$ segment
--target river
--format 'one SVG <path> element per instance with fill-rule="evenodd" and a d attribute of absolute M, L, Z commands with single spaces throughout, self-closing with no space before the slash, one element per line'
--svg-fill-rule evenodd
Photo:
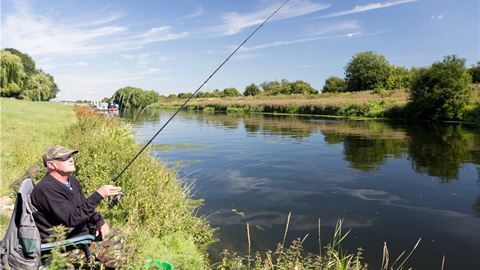
<path fill-rule="evenodd" d="M 219 242 L 212 246 L 210 252 L 214 258 L 222 249 L 228 248 L 244 254 L 247 250 L 246 222 L 249 223 L 253 250 L 274 249 L 276 244 L 282 242 L 288 214 L 292 213 L 286 242 L 308 235 L 304 243 L 305 251 L 319 253 L 318 224 L 320 218 L 322 247 L 331 241 L 334 227 L 338 219 L 344 219 L 344 230 L 352 230 L 342 244 L 345 249 L 354 253 L 359 246 L 363 249 L 365 260 L 372 268 L 379 269 L 384 242 L 388 245 L 391 261 L 405 250 L 408 254 L 420 237 L 421 242 L 407 264 L 417 269 L 440 269 L 443 255 L 446 269 L 480 269 L 480 127 L 455 124 L 440 124 L 374 121 L 351 121 L 305 117 L 270 115 L 236 115 L 181 112 L 155 140 L 151 153 L 168 167 L 175 168 L 183 182 L 190 185 L 195 198 L 204 198 L 204 203 L 198 213 L 207 217 L 213 227 L 220 228 L 216 234 Z M 171 112 L 161 111 L 130 119 L 140 143 L 146 143 L 169 117 Z"/>

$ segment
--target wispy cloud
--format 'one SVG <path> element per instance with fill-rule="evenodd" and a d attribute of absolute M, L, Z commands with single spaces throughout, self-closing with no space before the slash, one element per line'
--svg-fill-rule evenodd
<path fill-rule="evenodd" d="M 78 67 L 87 66 L 89 65 L 87 62 L 81 61 L 77 61 L 79 62 L 75 63 L 75 66 L 80 66 Z"/>
<path fill-rule="evenodd" d="M 183 17 L 185 19 L 189 19 L 198 17 L 203 15 L 204 14 L 204 10 L 202 6 L 197 6 L 195 10 L 193 11 L 194 12 Z"/>
<path fill-rule="evenodd" d="M 337 33 L 358 31 L 361 27 L 360 23 L 358 21 L 354 20 L 349 20 L 351 21 L 345 21 L 333 23 L 328 23 L 313 25 L 307 26 L 305 32 L 312 36 L 316 36 L 337 32 Z"/>
<path fill-rule="evenodd" d="M 278 40 L 271 43 L 268 43 L 254 46 L 250 46 L 242 47 L 241 51 L 245 52 L 247 51 L 251 51 L 268 48 L 272 47 L 288 45 L 301 43 L 314 41 L 319 40 L 326 40 L 333 39 L 350 38 L 357 37 L 362 35 L 362 32 L 352 32 L 344 34 L 331 36 L 320 36 L 304 38 L 299 39 L 283 40 Z"/>
<path fill-rule="evenodd" d="M 173 40 L 182 38 L 188 35 L 188 32 L 172 33 L 170 31 L 170 26 L 162 26 L 160 27 L 156 27 L 149 30 L 139 35 L 140 41 L 143 43 L 148 43 L 162 41 Z"/>
<path fill-rule="evenodd" d="M 321 16 L 323 18 L 335 17 L 365 12 L 372 10 L 385 8 L 397 5 L 404 4 L 412 2 L 416 2 L 419 0 L 395 0 L 391 1 L 374 3 L 370 3 L 362 6 L 356 6 L 352 9 L 344 11 L 337 12 Z"/>
<path fill-rule="evenodd" d="M 442 20 L 444 17 L 446 13 L 442 13 L 442 14 L 437 15 L 433 15 L 432 14 L 431 19 L 436 20 Z"/>
<path fill-rule="evenodd" d="M 204 29 L 204 32 L 221 35 L 233 35 L 239 33 L 247 28 L 261 24 L 279 5 L 277 1 L 276 3 L 268 6 L 261 10 L 248 13 L 229 12 L 225 13 L 222 17 L 223 22 L 218 26 L 211 27 Z M 307 0 L 294 0 L 281 9 L 272 20 L 283 20 L 298 17 L 316 12 L 320 10 L 328 8 L 330 4 L 314 3 Z"/>
<path fill-rule="evenodd" d="M 121 17 L 120 13 L 116 13 L 105 18 L 101 18 L 80 22 L 59 21 L 52 17 L 33 13 L 28 5 L 24 2 L 16 3 L 14 12 L 3 17 L 2 20 L 2 47 L 13 47 L 33 55 L 48 54 L 96 54 L 100 53 L 133 50 L 141 48 L 144 44 L 184 38 L 189 33 L 183 32 L 178 33 L 171 31 L 171 26 L 164 26 L 156 27 L 138 32 L 131 31 L 128 26 L 115 24 L 116 20 Z"/>

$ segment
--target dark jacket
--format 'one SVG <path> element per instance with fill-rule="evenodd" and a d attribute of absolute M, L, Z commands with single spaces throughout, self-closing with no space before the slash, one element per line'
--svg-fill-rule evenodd
<path fill-rule="evenodd" d="M 79 182 L 75 177 L 71 176 L 68 177 L 71 187 L 71 189 L 48 174 L 35 186 L 31 195 L 31 199 L 32 205 L 38 210 L 34 215 L 35 222 L 39 230 L 42 242 L 48 242 L 52 226 L 62 225 L 74 229 L 66 235 L 68 238 L 89 233 L 89 225 L 95 225 L 98 221 L 103 220 L 102 216 L 95 210 L 103 198 L 98 192 L 94 192 L 89 198 L 86 199 Z"/>

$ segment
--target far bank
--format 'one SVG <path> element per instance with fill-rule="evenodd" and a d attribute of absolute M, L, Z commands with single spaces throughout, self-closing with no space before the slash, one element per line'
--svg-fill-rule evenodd
<path fill-rule="evenodd" d="M 395 90 L 367 91 L 339 93 L 332 93 L 313 95 L 263 96 L 236 97 L 224 98 L 195 98 L 185 105 L 185 110 L 195 111 L 218 112 L 241 113 L 278 113 L 296 115 L 308 115 L 331 116 L 350 118 L 370 118 L 374 119 L 379 118 L 421 120 L 414 117 L 416 108 L 410 105 L 410 91 L 406 89 L 399 89 Z M 473 90 L 471 101 L 463 108 L 464 122 L 480 122 L 480 84 L 472 84 Z M 187 99 L 167 98 L 160 101 L 150 106 L 155 108 L 170 109 L 178 109 Z"/>

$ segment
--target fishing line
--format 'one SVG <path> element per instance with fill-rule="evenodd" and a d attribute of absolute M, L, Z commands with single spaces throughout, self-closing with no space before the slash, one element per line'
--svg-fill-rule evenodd
<path fill-rule="evenodd" d="M 186 105 L 197 93 L 222 67 L 256 32 L 287 3 L 290 0 L 286 0 L 257 27 L 237 48 L 218 66 L 196 90 L 180 107 L 166 122 L 147 143 L 143 147 L 134 157 L 123 169 L 117 176 L 113 178 L 114 184 L 121 176 L 130 166 L 138 157 L 151 143 L 171 121 Z M 109 202 L 109 207 L 111 208 L 117 204 L 124 195 L 122 192 Z"/>

